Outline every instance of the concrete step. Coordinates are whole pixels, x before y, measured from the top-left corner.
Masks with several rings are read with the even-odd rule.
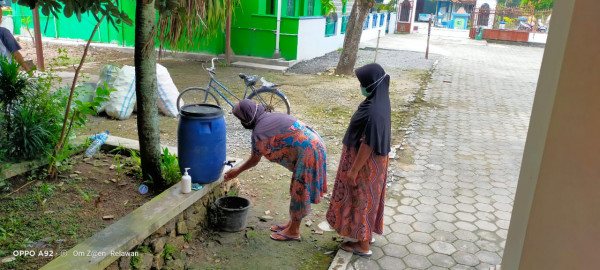
[[[232,57],[233,62],[245,62],[261,64],[266,65],[282,66],[286,67],[290,67],[294,65],[297,61],[294,60],[290,61],[286,60],[282,58],[272,59],[274,58],[266,58],[250,56],[236,55]]]
[[[253,68],[270,70],[281,71],[286,71],[289,67],[282,66],[276,65],[263,64],[247,62],[242,61],[232,62],[232,66],[241,67],[248,67]]]

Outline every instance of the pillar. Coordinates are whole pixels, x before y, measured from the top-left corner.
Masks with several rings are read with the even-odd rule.
[[[508,236],[501,269],[598,269],[598,244],[600,240],[600,26],[595,19],[600,12],[600,5],[594,0],[561,0],[555,2],[552,24],[549,35],[537,87]]]

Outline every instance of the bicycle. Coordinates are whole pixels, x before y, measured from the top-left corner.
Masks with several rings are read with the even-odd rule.
[[[289,102],[285,95],[280,92],[278,88],[281,85],[271,83],[261,78],[262,85],[260,89],[255,89],[255,86],[258,80],[258,75],[248,75],[239,73],[239,77],[244,81],[246,88],[242,99],[252,99],[258,104],[263,105],[268,112],[285,113],[290,114],[290,107]],[[214,63],[215,60],[224,60],[221,58],[212,58],[211,62],[212,66],[208,69],[202,63],[202,68],[207,71],[211,78],[207,87],[190,87],[183,90],[180,94],[177,100],[177,109],[180,110],[180,99],[185,93],[193,91],[201,91],[200,98],[202,104],[212,104],[221,106],[219,100],[212,92],[215,92],[233,108],[235,106],[225,95],[222,90],[235,98],[239,101],[240,99],[214,77],[216,75]]]

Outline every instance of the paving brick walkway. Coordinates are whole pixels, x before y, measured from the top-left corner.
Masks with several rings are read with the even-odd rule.
[[[407,151],[413,151],[414,165],[402,166],[395,160],[391,162],[395,179],[387,193],[384,236],[376,236],[376,241],[372,247],[373,255],[370,259],[353,257],[347,269],[487,269],[491,266],[500,264],[508,228],[529,119],[543,52],[542,48],[503,45],[467,44],[463,42],[450,42],[443,48],[447,53],[437,66],[432,78],[432,82],[425,92],[425,99],[438,106],[423,111],[414,122],[413,131],[405,138]],[[404,35],[395,35],[385,42],[398,42]]]

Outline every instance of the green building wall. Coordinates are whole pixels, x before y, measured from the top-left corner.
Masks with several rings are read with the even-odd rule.
[[[231,47],[235,54],[271,58],[275,51],[277,20],[277,0],[242,0],[240,6],[235,8],[232,23]],[[297,57],[298,35],[298,27],[300,18],[312,13],[309,10],[309,1],[313,1],[312,16],[322,16],[321,0],[295,0],[291,1],[294,6],[294,15],[288,17],[287,13],[289,0],[282,0],[280,45],[281,58],[294,61]],[[96,24],[95,18],[90,15],[82,15],[80,23],[75,16],[68,18],[59,13],[58,20],[52,16],[43,16],[40,12],[40,23],[43,36],[49,37],[87,40]],[[133,48],[135,40],[135,28],[122,23],[116,25],[116,29],[104,20],[93,38],[94,42],[112,43]],[[225,33],[221,32],[214,36],[203,38],[196,37],[196,41],[189,51],[216,54],[223,54],[225,50]],[[21,31],[24,24],[22,19],[28,20],[27,26],[33,30],[32,11],[27,7],[13,4],[13,18],[16,34],[28,35]],[[119,8],[127,14],[135,23],[135,1],[119,1]]]
[[[82,14],[80,23],[75,16],[67,18],[60,13],[57,19],[52,16],[45,16],[40,13],[40,25],[43,37],[47,37],[88,40],[97,22],[93,15]],[[111,43],[129,47],[133,47],[135,42],[135,29],[134,25],[129,26],[123,23],[116,24],[116,28],[104,20],[93,38],[93,42]],[[224,33],[220,33],[215,36],[207,38],[202,38],[196,37],[197,40],[189,51],[215,54],[219,54],[224,53],[225,40]],[[15,34],[29,35],[21,31],[28,21],[27,25],[33,33],[32,10],[27,7],[13,4],[13,18]],[[135,1],[119,1],[119,8],[127,14],[135,23]],[[157,47],[161,45],[157,42]]]
[[[236,8],[234,18],[232,24],[232,34],[231,47],[235,54],[269,58],[273,56],[275,49],[277,22],[277,0],[246,0],[241,2],[241,6]],[[309,0],[294,0],[294,16],[287,16],[288,4],[288,0],[282,0],[280,33],[280,49],[281,57],[287,60],[295,60],[297,57],[298,35],[298,27],[300,18],[309,15]],[[313,16],[322,16],[320,0],[313,0]]]

